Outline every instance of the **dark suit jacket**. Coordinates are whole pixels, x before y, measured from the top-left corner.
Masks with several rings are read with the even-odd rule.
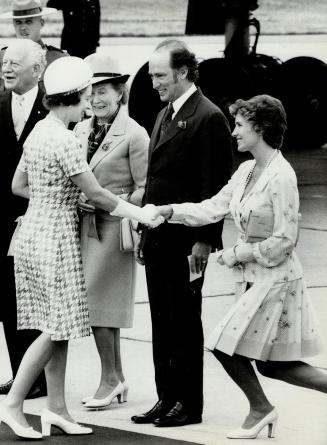
[[[12,92],[8,91],[0,93],[0,127],[1,149],[2,169],[0,177],[0,201],[3,208],[0,220],[1,234],[0,260],[2,265],[6,258],[9,245],[15,226],[15,221],[17,217],[25,213],[27,206],[27,200],[13,195],[11,188],[13,176],[21,156],[24,142],[36,123],[45,117],[48,112],[44,107],[42,103],[43,92],[39,89],[38,94],[27,122],[19,140],[17,141],[12,118],[11,105]]]
[[[198,90],[188,99],[175,116],[164,136],[160,140],[160,128],[165,109],[159,112],[152,134],[150,142],[149,165],[144,204],[151,203],[158,205],[173,203],[192,202],[199,202],[216,194],[227,182],[230,177],[232,165],[231,135],[228,122],[221,110],[208,99]],[[194,228],[181,225],[165,223],[151,232],[151,237],[156,235],[168,246],[180,245],[184,242],[188,249],[197,241],[207,242],[216,248],[221,248],[221,242],[222,222],[215,224]]]

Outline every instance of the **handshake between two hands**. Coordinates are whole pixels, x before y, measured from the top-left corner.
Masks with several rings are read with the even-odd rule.
[[[119,216],[137,220],[137,221],[150,228],[154,228],[158,226],[171,217],[173,212],[171,205],[156,206],[152,204],[148,204],[141,208],[128,203],[128,207],[124,209],[121,214],[121,209],[117,211],[116,215]],[[80,194],[78,206],[81,211],[85,213],[94,213],[96,208],[94,204],[88,200],[88,198],[83,192]],[[121,201],[122,203],[126,201]],[[110,212],[113,214],[115,212]]]
[[[152,204],[148,204],[141,208],[142,214],[140,220],[140,222],[150,228],[155,228],[162,224],[165,220],[170,218],[172,214],[172,207],[169,205],[156,206]]]

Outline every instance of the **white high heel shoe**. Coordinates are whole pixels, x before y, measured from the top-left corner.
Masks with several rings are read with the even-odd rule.
[[[127,402],[128,387],[125,381],[123,382],[121,382],[124,388],[123,397],[121,398],[123,398],[122,402]],[[84,397],[81,401],[82,404],[84,405],[93,399],[96,400],[103,400],[101,399],[94,399],[94,396],[86,396],[88,397]]]
[[[127,401],[127,399],[128,387],[122,383],[120,381],[118,384],[110,394],[106,397],[102,399],[96,399],[92,398],[87,402],[84,405],[86,408],[97,409],[103,408],[109,406],[112,402],[115,397],[117,397],[118,401],[118,403],[122,403]]]
[[[55,426],[60,429],[64,432],[69,435],[83,435],[90,434],[94,431],[91,428],[82,426],[77,423],[71,422],[67,420],[55,413],[54,413],[47,409],[43,409],[41,416],[42,436],[51,436],[51,426]]]
[[[255,439],[263,428],[268,425],[268,438],[275,438],[275,433],[278,416],[277,410],[274,408],[271,412],[267,414],[264,418],[251,428],[249,429],[245,429],[241,427],[235,430],[228,433],[226,437],[230,439]]]
[[[33,427],[25,427],[21,425],[7,412],[6,411],[4,406],[0,406],[0,424],[2,422],[9,426],[14,433],[20,438],[25,439],[33,439],[38,440],[42,439],[42,434],[39,432],[34,430]]]

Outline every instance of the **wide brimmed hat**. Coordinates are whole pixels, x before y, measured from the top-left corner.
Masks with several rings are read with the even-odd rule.
[[[63,57],[57,59],[50,64],[45,71],[44,76],[44,87],[48,96],[59,95],[68,95],[82,90],[91,84],[93,74],[88,64],[82,58],[71,56]]]
[[[0,19],[17,19],[26,18],[39,17],[57,12],[59,11],[54,8],[46,8],[48,7],[43,8],[42,5],[41,0],[13,0],[12,8],[12,12],[7,12],[0,14]]]
[[[91,82],[92,84],[96,84],[102,82],[121,83],[125,83],[129,79],[130,75],[128,74],[121,74],[119,66],[117,61],[106,55],[102,55],[94,53],[88,56],[84,59],[90,67],[93,73],[93,78]]]

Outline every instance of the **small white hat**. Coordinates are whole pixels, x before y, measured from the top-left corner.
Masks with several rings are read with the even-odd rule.
[[[93,78],[91,82],[93,84],[99,83],[105,81],[113,83],[125,83],[129,79],[130,75],[128,74],[121,74],[118,62],[107,55],[102,55],[95,53],[89,55],[84,59],[90,67],[93,73]]]
[[[50,96],[59,94],[64,95],[72,94],[72,93],[80,91],[90,85],[93,74],[88,64],[82,58],[71,56],[58,58],[49,65],[45,71],[44,76],[44,83],[46,94]]]
[[[12,12],[7,12],[0,14],[0,19],[19,19],[24,18],[39,17],[57,12],[59,11],[54,8],[46,8],[48,7],[43,8],[42,5],[41,0],[13,0],[12,8]]]

